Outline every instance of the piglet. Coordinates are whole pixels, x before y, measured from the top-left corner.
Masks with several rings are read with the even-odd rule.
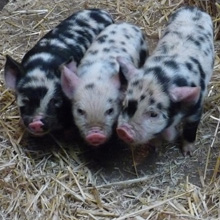
[[[81,59],[90,45],[96,37],[104,28],[113,23],[113,21],[110,14],[103,10],[99,9],[89,9],[76,12],[48,33],[41,39],[37,43],[32,49],[27,52],[20,63],[16,61],[9,56],[6,56],[6,61],[4,73],[6,86],[15,91],[17,103],[20,111],[21,118],[26,129],[32,134],[36,136],[41,136],[51,131],[69,127],[73,124],[73,120],[71,110],[71,104],[69,100],[62,91],[60,81],[60,75],[59,66],[71,58],[78,65]]]
[[[203,104],[207,91],[207,87],[213,72],[214,55],[213,36],[213,27],[211,17],[206,13],[195,7],[182,7],[172,14],[160,40],[154,52],[147,60],[143,67],[138,69],[124,57],[118,57],[117,59],[125,76],[129,80],[126,96],[123,103],[123,108],[118,119],[117,132],[118,136],[127,143],[137,145],[147,143],[153,139],[162,137],[168,141],[174,141],[178,134],[176,127],[181,123],[183,126],[182,139],[183,141],[182,148],[184,155],[191,154],[194,149],[194,144],[196,137],[196,133],[202,113]]]
[[[61,66],[62,74],[61,79],[61,83],[63,90],[66,95],[72,102],[72,111],[74,118],[76,124],[85,141],[90,145],[97,146],[104,144],[108,140],[112,133],[112,128],[116,121],[121,108],[121,99],[123,95],[123,86],[122,86],[119,73],[120,71],[119,65],[116,59],[117,56],[122,56],[129,60],[134,66],[139,67],[143,65],[148,54],[148,47],[142,32],[137,26],[127,23],[120,23],[110,25],[104,30],[100,34],[87,51],[78,68],[74,67],[74,62]]]

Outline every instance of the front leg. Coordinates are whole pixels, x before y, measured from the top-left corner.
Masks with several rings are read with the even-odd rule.
[[[185,157],[188,153],[188,155],[192,156],[192,154],[195,149],[194,142],[195,142],[197,129],[200,122],[200,116],[198,117],[197,115],[197,120],[195,121],[189,121],[185,122],[185,123],[183,127],[183,136],[182,151]]]

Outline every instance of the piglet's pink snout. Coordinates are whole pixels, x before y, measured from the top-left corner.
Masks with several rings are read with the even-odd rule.
[[[131,128],[129,128],[126,126],[121,126],[116,129],[116,130],[119,137],[120,138],[127,143],[132,143],[134,140],[134,138],[130,129]]]
[[[44,126],[43,122],[39,120],[37,120],[33,121],[33,122],[29,124],[29,128],[32,129],[30,130],[36,133],[44,132],[43,131],[43,126]]]
[[[91,134],[86,137],[86,141],[91,145],[96,146],[98,146],[102,144],[106,141],[106,136],[102,134],[98,133],[93,133]]]

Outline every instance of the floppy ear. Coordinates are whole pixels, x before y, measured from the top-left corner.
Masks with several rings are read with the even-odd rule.
[[[13,59],[8,55],[6,55],[6,61],[4,69],[4,75],[5,83],[7,87],[13,90],[16,90],[16,85],[17,79],[21,77],[24,73],[24,71],[22,65]]]
[[[119,77],[119,74],[115,74],[111,77],[111,81],[116,88],[120,89],[121,85]]]
[[[118,62],[120,66],[121,70],[127,81],[128,81],[132,78],[137,74],[137,68],[129,61],[125,58],[120,56],[115,59],[118,61]]]
[[[72,58],[74,57],[70,57],[70,58],[64,65],[70,70],[75,73],[77,73],[77,66],[76,61]]]
[[[175,102],[182,102],[180,101],[187,103],[196,103],[198,100],[200,96],[201,87],[189,87],[185,86],[187,87],[175,87],[170,89],[169,93],[172,101]]]
[[[59,69],[60,69],[61,73],[61,86],[64,93],[69,99],[72,99],[73,97],[74,91],[80,83],[80,79],[76,74],[75,72],[74,72],[65,65],[61,65]],[[73,66],[68,66],[73,69],[75,69],[71,67]]]

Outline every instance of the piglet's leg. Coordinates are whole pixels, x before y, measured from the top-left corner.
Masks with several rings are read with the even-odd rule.
[[[197,129],[200,121],[200,119],[194,122],[187,122],[184,124],[183,131],[183,142],[182,149],[184,156],[188,155],[192,156],[192,154],[195,149],[194,142],[195,142]]]

